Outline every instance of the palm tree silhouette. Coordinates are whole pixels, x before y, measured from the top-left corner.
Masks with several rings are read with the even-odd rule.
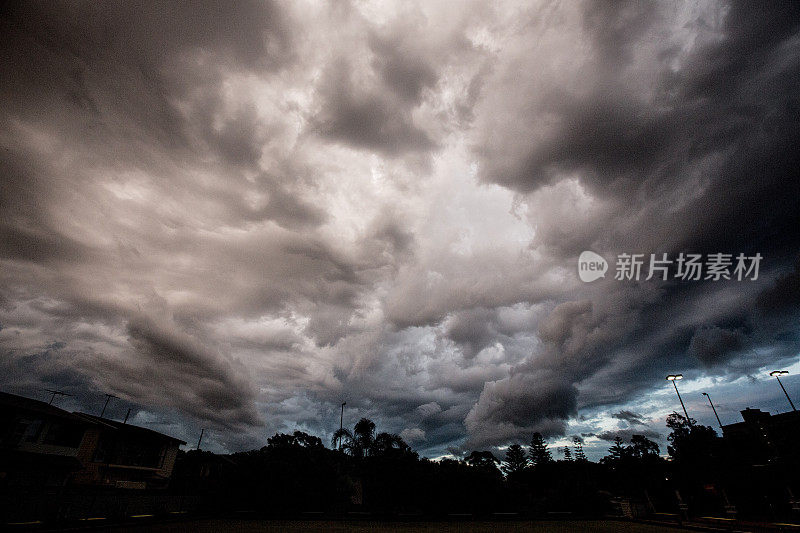
[[[369,453],[375,442],[375,423],[366,418],[363,418],[356,423],[352,432],[343,428],[336,431],[333,436],[331,444],[335,447],[338,441],[340,449],[353,456],[358,458],[362,458]]]
[[[386,455],[398,451],[402,452],[406,451],[410,451],[410,448],[399,435],[385,432],[381,432],[376,436],[372,446],[369,451],[369,455]]]
[[[337,430],[332,437],[332,447],[337,447],[356,458],[361,458],[369,456],[386,455],[394,450],[405,451],[411,449],[399,435],[386,432],[375,434],[376,427],[374,422],[366,418],[362,418],[355,425],[352,432],[345,428]]]

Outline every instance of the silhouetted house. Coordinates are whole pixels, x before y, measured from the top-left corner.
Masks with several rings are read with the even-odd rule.
[[[741,463],[749,465],[760,465],[778,462],[800,462],[800,412],[794,411],[774,415],[757,409],[749,408],[741,411],[743,422],[723,426],[723,436],[730,450]]]
[[[79,416],[42,402],[10,394],[0,392],[0,480],[6,486],[23,486],[62,485],[91,458],[91,452],[86,446],[82,446],[87,434],[95,428],[96,424]]]
[[[179,446],[185,442],[158,432],[141,427],[84,414],[79,415],[95,423],[100,429],[96,441],[90,444],[92,452],[91,459],[84,465],[84,469],[74,477],[76,483],[112,485],[123,488],[162,488],[166,486],[172,473]]]
[[[235,458],[227,455],[219,455],[208,451],[192,450],[178,455],[173,475],[173,482],[196,488],[207,488],[212,486],[225,484],[225,480],[235,477],[237,470],[241,468]]]
[[[81,413],[72,413],[40,401],[0,392],[0,483],[6,486],[31,486],[72,484],[114,486],[122,488],[158,488],[166,486],[171,475],[179,445],[185,442],[145,428],[113,421]]]

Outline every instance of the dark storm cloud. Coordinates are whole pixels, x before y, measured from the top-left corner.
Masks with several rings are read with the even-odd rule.
[[[644,428],[636,428],[634,429],[627,429],[602,432],[596,435],[599,439],[610,442],[614,442],[618,438],[622,439],[623,442],[629,442],[634,435],[642,435],[652,440],[661,441],[663,437],[656,431]]]
[[[116,375],[140,376],[130,383],[116,382],[117,390],[132,391],[134,397],[157,395],[163,399],[180,406],[199,419],[212,421],[224,427],[235,428],[240,425],[251,425],[260,423],[255,408],[255,392],[246,377],[245,370],[235,362],[214,353],[185,334],[170,330],[150,319],[139,317],[128,323],[128,331],[131,343],[139,357],[128,361],[132,368],[118,368]]]
[[[607,301],[595,310],[591,301],[587,301],[566,302],[555,307],[539,325],[539,336],[545,343],[544,349],[513,367],[509,377],[486,384],[478,400],[465,421],[470,435],[469,443],[476,446],[502,442],[491,437],[496,430],[503,438],[525,439],[535,429],[546,435],[563,434],[566,428],[566,419],[577,414],[578,390],[575,385],[601,368],[608,361],[609,353],[617,346],[619,333],[632,325],[624,309],[614,309],[615,301]],[[483,428],[479,437],[474,433],[478,427]]]
[[[465,37],[462,25],[469,16],[445,17],[438,12],[440,27],[420,12],[409,11],[389,24],[358,24],[346,46],[332,47],[334,58],[327,63],[316,87],[321,106],[310,122],[310,131],[352,148],[370,151],[392,158],[415,156],[422,158],[439,148],[442,130],[449,127],[445,115],[452,116],[453,109],[440,109],[442,96],[437,85],[449,67],[480,55],[480,50]],[[464,115],[470,112],[475,99],[466,94],[457,113]],[[355,22],[337,19],[336,23],[347,27]]]
[[[622,420],[632,425],[645,425],[646,423],[642,416],[636,413],[629,410],[623,410],[612,415],[616,419]]]
[[[431,150],[436,145],[426,132],[415,125],[411,113],[413,105],[379,90],[363,89],[355,85],[352,80],[352,68],[347,60],[341,59],[330,67],[323,79],[320,91],[323,101],[323,108],[315,119],[319,133],[325,137],[344,143],[358,149],[372,150],[391,156],[397,156],[408,152]]]
[[[2,45],[7,59],[3,65],[5,111],[2,122],[19,136],[21,129],[39,129],[60,141],[45,157],[72,152],[83,170],[108,164],[114,171],[131,166],[163,177],[156,184],[169,195],[183,183],[219,197],[220,203],[228,203],[231,217],[238,222],[274,218],[279,224],[294,225],[321,222],[322,213],[293,194],[292,177],[280,181],[261,179],[256,191],[268,191],[269,201],[261,208],[242,209],[241,195],[246,184],[239,169],[256,169],[262,146],[275,127],[260,122],[252,102],[226,103],[224,76],[229,73],[269,73],[288,66],[292,58],[292,38],[285,15],[271,2],[243,2],[225,8],[211,1],[180,4],[152,2],[70,3],[24,3],[10,6],[8,16],[3,19]],[[22,222],[25,204],[37,203],[40,211],[42,202],[59,198],[60,187],[67,191],[86,187],[88,176],[70,176],[61,187],[55,186],[54,171],[43,162],[43,153],[24,153],[17,147],[9,147],[2,164],[14,167],[4,188],[15,194],[3,196],[14,204],[7,221]],[[185,167],[209,158],[212,153],[217,165],[227,167],[228,180],[237,186],[232,189],[190,179]],[[55,237],[60,231],[42,213],[31,228]],[[14,239],[30,241],[28,247],[46,245],[16,232]],[[163,180],[178,167],[185,172],[177,179]],[[71,245],[62,237],[56,244]]]
[[[53,342],[40,351],[32,353],[9,351],[4,354],[3,365],[8,385],[13,391],[25,395],[40,396],[47,387],[69,393],[70,408],[96,414],[104,394],[111,392],[119,396],[122,407],[112,406],[111,416],[124,414],[127,407],[131,407],[135,415],[144,405],[164,409],[172,407],[180,410],[182,416],[192,417],[214,427],[240,431],[251,425],[260,425],[260,418],[255,409],[255,393],[240,364],[228,359],[168,325],[169,321],[163,318],[159,326],[150,318],[138,317],[128,323],[129,344],[116,358],[84,347],[85,337],[74,333],[75,347],[60,341]],[[105,344],[106,348],[112,348],[114,344]]]
[[[533,143],[508,159],[485,158],[486,177],[525,193],[575,171],[584,183],[601,194],[616,194],[620,199],[637,200],[630,188],[655,192],[666,181],[687,186],[691,164],[749,141],[750,151],[725,154],[739,163],[782,145],[797,134],[795,116],[790,112],[796,104],[791,86],[798,76],[798,65],[791,39],[797,30],[797,7],[790,4],[754,9],[736,2],[725,18],[724,37],[716,42],[698,46],[677,71],[668,67],[671,61],[677,61],[677,50],[667,48],[653,59],[659,62],[646,66],[654,71],[653,86],[647,88],[650,94],[640,95],[621,85],[628,76],[635,77],[639,66],[630,55],[631,49],[652,38],[653,32],[642,33],[646,21],[663,17],[662,7],[654,3],[634,3],[621,8],[615,3],[589,3],[584,17],[597,46],[588,63],[602,73],[589,89],[574,97],[573,91],[546,93],[541,106],[520,120],[536,120],[536,113],[547,112],[556,126],[550,129],[542,142]],[[719,175],[731,164],[711,169],[708,179],[740,194],[755,185],[754,175]],[[774,187],[794,187],[784,179],[795,156],[788,153],[782,155],[781,172],[767,177]],[[760,184],[761,196],[771,197],[777,190]],[[514,165],[505,168],[493,165]]]
[[[39,263],[70,261],[92,254],[91,248],[59,232],[47,215],[41,208],[41,202],[50,194],[42,182],[41,173],[47,173],[49,169],[45,166],[29,159],[31,154],[7,145],[0,162],[0,170],[4,178],[0,181],[0,206],[4,214],[0,227],[5,245],[0,252],[6,258]]]
[[[422,55],[405,47],[402,38],[388,39],[373,34],[370,39],[370,47],[376,55],[376,66],[385,84],[401,99],[410,103],[419,104],[424,88],[434,86],[439,76],[436,71]]]
[[[334,431],[344,396],[352,418],[372,417],[381,429],[403,433],[424,450],[486,448],[529,439],[534,430],[550,436],[568,433],[579,412],[597,410],[637,427],[655,415],[629,403],[663,386],[665,372],[733,380],[774,362],[793,363],[798,355],[798,157],[797,88],[800,75],[800,29],[796,4],[667,4],[650,2],[520,5],[467,3],[458,11],[444,4],[376,6],[370,4],[302,5],[266,2],[212,3],[74,2],[10,4],[0,22],[0,99],[0,342],[6,386],[22,392],[46,385],[76,391],[74,408],[88,408],[110,391],[135,408],[137,417],[186,436],[198,425],[217,428],[213,442],[227,450],[263,444],[262,433],[300,428],[323,435]],[[617,282],[610,269],[605,279],[582,285],[573,273],[578,253],[589,248],[611,259],[618,253],[762,253],[758,281]]]
[[[475,309],[458,313],[445,323],[445,335],[461,346],[466,357],[471,358],[478,352],[496,339],[498,334],[494,327],[495,314],[493,310]]]
[[[514,372],[509,378],[487,383],[484,388],[477,403],[466,417],[465,422],[469,437],[465,446],[473,448],[480,448],[490,444],[520,439],[537,431],[546,436],[563,434],[566,428],[566,419],[575,414],[577,391],[571,382],[570,377],[553,370],[540,370],[532,372]]]
[[[96,174],[152,173],[143,183],[161,191],[159,200],[170,202],[182,195],[187,204],[206,194],[217,213],[237,224],[269,220],[290,228],[319,225],[325,215],[293,192],[293,169],[284,165],[262,174],[246,192],[243,172],[257,168],[264,137],[275,128],[261,122],[251,101],[228,107],[223,77],[230,72],[271,73],[288,66],[294,55],[287,17],[271,2],[243,2],[224,7],[217,3],[75,2],[44,4],[26,3],[8,5],[2,20],[3,78],[3,154],[0,160],[3,245],[0,250],[5,262],[3,284],[15,301],[6,310],[17,325],[54,330],[79,341],[82,351],[49,355],[38,364],[38,380],[72,389],[70,373],[92,384],[90,390],[112,391],[153,407],[175,406],[197,419],[239,430],[261,422],[255,410],[255,390],[240,367],[182,332],[177,325],[155,324],[151,319],[128,320],[132,304],[120,295],[119,288],[131,281],[140,294],[156,296],[145,305],[167,305],[153,290],[152,275],[174,275],[179,269],[155,269],[146,263],[156,258],[162,245],[179,261],[198,248],[198,242],[189,243],[180,215],[156,215],[129,204],[114,211],[104,186],[127,186],[124,179],[105,180]],[[111,243],[95,237],[103,228],[102,215],[83,228],[68,214],[100,209],[110,223]],[[201,160],[213,168],[226,168],[228,185],[195,179],[193,167]],[[122,339],[98,332],[127,322],[133,354]],[[202,314],[202,296],[175,316]],[[285,240],[284,258],[307,253]],[[255,206],[244,198],[252,190],[267,199]],[[275,298],[248,286],[249,298]],[[107,353],[93,353],[92,343],[107,343]],[[55,299],[39,304],[37,292]],[[212,245],[205,250],[213,256],[221,249]],[[119,224],[127,217],[141,225]]]
[[[188,144],[186,119],[178,109],[177,100],[202,87],[208,102],[213,102],[219,81],[214,69],[200,69],[197,60],[207,53],[218,67],[226,66],[232,69],[276,69],[291,57],[291,37],[280,10],[270,2],[240,2],[233,6],[222,6],[214,2],[194,2],[177,4],[166,2],[64,2],[44,4],[22,3],[10,6],[4,20],[3,47],[6,51],[4,97],[14,102],[16,112],[27,118],[63,122],[63,116],[73,114],[83,116],[78,123],[91,138],[103,130],[98,128],[124,117],[131,127],[143,130],[157,142],[177,148]],[[249,142],[247,116],[231,116],[227,125],[209,139],[210,143],[236,159],[246,154],[234,145]],[[208,118],[202,112],[194,117]],[[205,133],[211,133],[213,128],[205,127]]]
[[[262,207],[253,208],[245,202],[238,196],[233,196],[232,201],[236,203],[232,206],[233,210],[241,216],[253,222],[271,220],[284,227],[292,229],[318,225],[324,222],[326,216],[323,210],[295,195],[285,182],[292,180],[283,180],[279,178],[263,175],[259,181],[261,186],[269,192],[269,197]]]
[[[759,309],[763,312],[770,315],[775,314],[779,315],[789,312],[797,312],[800,307],[800,258],[798,258],[793,271],[782,275],[778,277],[773,286],[766,289],[758,296],[757,303]]]
[[[80,371],[59,363],[61,347],[55,348],[51,345],[39,351],[31,353],[16,353],[11,350],[4,350],[2,361],[3,370],[5,375],[12,378],[10,381],[13,385],[15,392],[23,392],[29,390],[40,392],[46,388],[53,388],[74,395],[93,389],[89,377]]]
[[[604,65],[616,66],[630,62],[635,49],[647,30],[652,28],[659,17],[657,2],[651,1],[640,2],[632,1],[616,2],[605,0],[588,3],[584,6],[583,20],[583,29],[594,38],[597,53]]]
[[[538,140],[527,144],[508,136],[518,134],[518,123],[510,131],[488,130],[480,149],[485,179],[509,187],[528,198],[554,194],[554,185],[575,177],[588,194],[626,216],[596,216],[590,240],[578,240],[567,249],[546,226],[538,241],[572,265],[581,248],[617,253],[697,251],[759,252],[767,258],[763,270],[779,276],[780,293],[791,293],[791,276],[779,273],[794,261],[799,244],[797,231],[800,213],[789,199],[798,197],[797,152],[788,147],[798,141],[797,86],[800,64],[798,9],[792,4],[752,7],[735,3],[724,17],[718,39],[700,39],[690,53],[669,47],[666,37],[662,49],[652,52],[652,37],[664,31],[664,5],[639,3],[623,6],[592,3],[582,17],[595,45],[586,58],[587,86],[561,92],[558,86],[539,88],[518,120],[531,121]],[[757,291],[710,283],[629,287],[619,282],[600,282],[589,300],[561,303],[539,327],[539,336],[550,348],[519,366],[516,372],[530,372],[541,388],[582,383],[580,396],[572,399],[583,407],[620,403],[662,378],[669,369],[714,366],[717,372],[733,375],[797,353],[798,342],[786,342],[794,310],[775,320],[763,320],[755,307]],[[523,430],[552,404],[563,405],[565,394],[555,391],[552,399],[540,398],[533,386],[513,388],[511,377],[488,385],[466,423],[470,432],[483,421],[501,432],[511,424]],[[536,399],[524,421],[508,415],[484,415],[485,405],[503,405],[520,395]],[[551,383],[541,383],[538,370],[558,364],[566,368],[565,376],[550,376]],[[772,351],[756,361],[742,350],[765,345]],[[759,300],[777,303],[775,288]],[[575,408],[563,410],[565,419]],[[637,93],[636,84],[647,90]]]
[[[744,344],[744,336],[741,331],[724,329],[717,327],[710,327],[697,330],[692,338],[689,348],[690,352],[698,358],[703,364],[710,365],[719,364],[723,362],[737,351],[743,348]]]

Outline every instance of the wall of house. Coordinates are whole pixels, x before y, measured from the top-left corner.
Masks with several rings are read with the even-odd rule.
[[[163,463],[161,469],[161,474],[166,477],[170,477],[172,473],[175,463],[179,448],[179,445],[176,443],[171,443],[167,445],[167,449],[165,454]]]
[[[85,432],[85,428],[78,424],[47,418],[37,420],[42,424],[34,440],[21,439],[17,445],[16,449],[25,452],[56,455],[77,457],[82,440],[82,437]],[[53,434],[61,428],[62,432],[65,427],[72,435],[65,441],[53,438]]]

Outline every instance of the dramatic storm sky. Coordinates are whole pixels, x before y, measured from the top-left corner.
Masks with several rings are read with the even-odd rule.
[[[702,423],[716,423],[700,391],[710,392],[725,424],[740,420],[738,410],[750,406],[778,412],[789,408],[769,369],[800,370],[800,180],[800,4],[688,2],[354,2],[83,2],[4,5],[0,29],[0,389],[47,400],[47,387],[70,393],[54,402],[64,408],[98,413],[110,392],[109,415],[160,430],[194,443],[204,427],[208,449],[231,452],[262,446],[274,432],[301,429],[330,440],[344,400],[346,425],[365,415],[430,457],[526,442],[538,430],[556,444],[579,434],[596,457],[615,435],[646,434],[664,446],[664,416],[680,407],[665,374],[679,372],[688,410]],[[682,253],[763,255],[758,280],[614,280],[613,261],[620,253]],[[587,284],[577,278],[577,257],[591,249],[613,263],[606,277]],[[800,381],[790,375],[783,383],[800,401]]]

